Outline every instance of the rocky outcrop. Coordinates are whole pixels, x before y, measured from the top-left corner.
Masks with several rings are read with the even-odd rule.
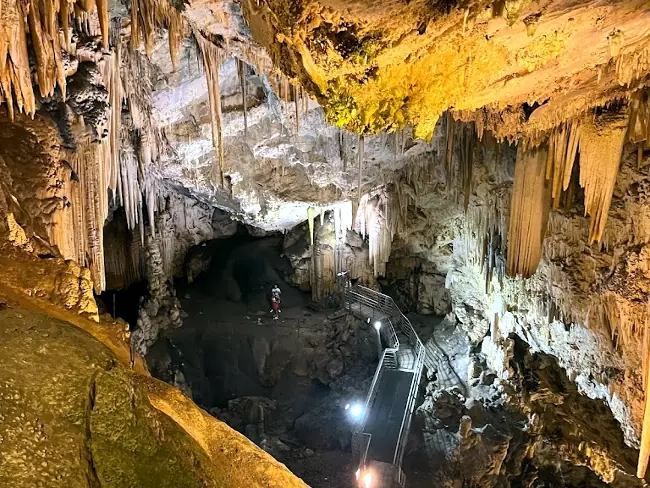
[[[283,254],[290,259],[293,272],[291,282],[302,290],[311,290],[313,299],[325,303],[337,299],[347,279],[374,288],[378,286],[370,263],[368,245],[359,234],[351,230],[344,230],[345,236],[338,236],[335,227],[334,212],[320,209],[322,216],[313,219],[313,246],[311,242],[309,224],[305,223],[296,227],[286,234],[283,243]]]
[[[145,251],[145,260],[148,295],[141,298],[141,302],[137,322],[132,334],[131,339],[133,346],[141,355],[145,356],[149,348],[163,332],[182,326],[182,319],[180,313],[180,303],[171,288],[164,270],[162,257],[158,242],[148,235]]]
[[[270,342],[266,339],[258,337],[252,341],[252,351],[260,382],[267,387],[275,387],[288,369],[298,376],[304,376],[314,379],[325,385],[329,385],[341,377],[346,371],[360,360],[372,360],[376,355],[376,347],[372,342],[373,338],[362,324],[351,316],[330,322],[326,321],[321,328],[301,330],[297,341],[283,340],[275,340]]]
[[[524,342],[516,338],[508,340],[512,348],[506,360],[507,376],[487,366],[494,363],[490,348],[472,360],[469,391],[466,396],[455,386],[443,388],[428,384],[424,403],[418,408],[416,432],[421,428],[422,436],[416,435],[412,442],[427,453],[434,478],[440,486],[457,486],[460,479],[468,486],[484,487],[509,485],[516,481],[521,486],[554,486],[555,482],[570,486],[646,486],[633,476],[636,459],[635,451],[624,444],[623,434],[607,405],[602,400],[586,398],[552,358],[542,353],[531,353]],[[592,420],[596,416],[599,420],[597,427]]]
[[[242,436],[200,410],[175,389],[149,377],[135,373],[106,347],[89,334],[71,324],[18,306],[0,294],[2,305],[0,309],[0,432],[0,484],[20,488],[42,484],[53,487],[89,486],[188,487],[238,487],[242,486],[305,487],[304,483]]]

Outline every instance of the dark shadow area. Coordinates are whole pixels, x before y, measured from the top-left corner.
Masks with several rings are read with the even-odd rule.
[[[132,326],[135,326],[138,316],[138,311],[140,303],[140,298],[147,293],[147,284],[144,282],[137,282],[124,289],[110,290],[106,290],[96,297],[101,312],[108,313],[114,318],[120,318]]]

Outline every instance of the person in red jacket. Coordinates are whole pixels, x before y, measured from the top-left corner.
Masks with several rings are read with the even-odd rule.
[[[280,289],[276,283],[271,291],[271,297],[272,311],[274,320],[278,320],[278,316],[281,311],[280,309],[281,293]]]

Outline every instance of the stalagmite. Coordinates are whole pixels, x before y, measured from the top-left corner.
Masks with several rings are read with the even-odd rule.
[[[585,213],[590,215],[589,244],[600,241],[603,234],[619,167],[627,129],[628,116],[619,114],[606,114],[595,119],[589,119],[581,124],[579,142],[580,150],[580,184],[585,190]]]
[[[533,275],[536,270],[542,255],[542,246],[549,216],[551,191],[545,177],[548,151],[545,145],[525,151],[520,144],[517,155],[514,183],[512,193],[510,219],[508,234],[507,273],[512,277],[519,275],[527,278]]]
[[[203,37],[199,32],[195,30],[194,34],[203,57],[203,63],[208,89],[213,138],[213,144],[218,153],[218,164],[220,177],[221,187],[224,188],[224,171],[223,167],[224,159],[222,125],[222,117],[221,96],[219,80],[219,71],[222,61],[222,54],[220,49],[215,45]]]

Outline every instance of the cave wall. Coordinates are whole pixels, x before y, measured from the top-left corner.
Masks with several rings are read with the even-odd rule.
[[[418,285],[411,270],[423,264],[445,280],[438,280],[437,289],[446,288],[454,318],[475,346],[483,349],[485,356],[502,358],[511,334],[518,336],[533,350],[554,356],[583,395],[604,401],[621,427],[627,445],[639,449],[644,412],[644,368],[646,305],[644,263],[648,241],[645,190],[647,175],[644,156],[640,160],[636,145],[628,144],[624,147],[607,222],[601,243],[589,245],[590,217],[585,215],[580,187],[576,184],[572,195],[566,195],[562,206],[551,211],[543,240],[541,262],[530,279],[507,275],[508,229],[516,155],[514,147],[495,141],[487,132],[480,143],[476,137],[471,143],[473,167],[468,183],[463,169],[466,159],[462,148],[456,148],[450,165],[446,167],[448,144],[446,123],[440,123],[433,138],[429,157],[407,167],[391,181],[393,203],[401,209],[404,220],[395,238],[385,286],[406,304],[418,309]],[[507,365],[492,364],[493,369],[503,375],[507,369]],[[456,125],[456,142],[465,129]]]

